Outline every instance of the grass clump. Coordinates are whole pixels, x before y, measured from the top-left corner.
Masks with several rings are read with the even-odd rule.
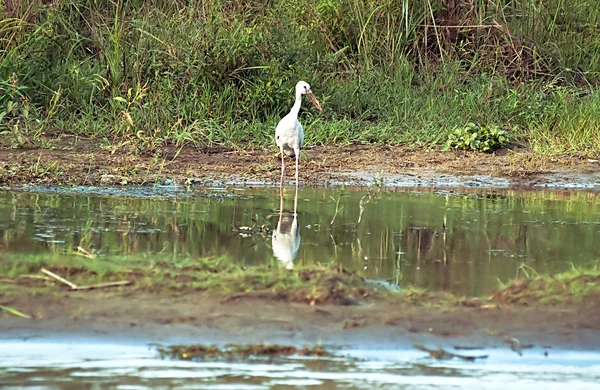
[[[518,279],[493,294],[492,299],[498,303],[520,305],[551,304],[565,304],[569,303],[580,304],[586,301],[597,301],[600,297],[600,269],[597,267],[583,270],[574,268],[570,271],[554,275],[535,275],[522,279]]]

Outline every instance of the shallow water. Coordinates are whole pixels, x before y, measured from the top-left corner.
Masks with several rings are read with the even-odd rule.
[[[481,295],[516,276],[534,272],[558,272],[597,263],[600,252],[600,206],[598,195],[594,193],[498,190],[484,194],[462,194],[449,191],[425,192],[379,192],[375,189],[341,190],[301,188],[297,196],[297,218],[293,218],[295,190],[286,188],[284,195],[284,213],[280,213],[279,189],[251,188],[187,188],[167,186],[150,188],[78,188],[69,191],[53,188],[38,192],[0,191],[0,252],[21,253],[54,253],[75,250],[80,246],[100,256],[141,254],[196,257],[227,255],[248,266],[263,264],[286,267],[324,263],[339,263],[370,278],[385,280],[401,287],[406,284],[469,295]]]
[[[565,271],[571,267],[595,264],[600,254],[600,249],[594,244],[600,237],[600,210],[597,194],[568,192],[523,192],[506,190],[480,193],[378,191],[363,189],[348,191],[306,188],[285,190],[282,209],[278,190],[261,188],[211,188],[156,187],[150,188],[78,188],[67,191],[55,188],[0,192],[0,253],[27,254],[53,254],[76,250],[78,246],[97,254],[96,261],[121,255],[196,257],[226,254],[248,266],[263,264],[282,267],[336,262],[373,279],[384,280],[401,287],[408,284],[478,296],[521,273]],[[459,360],[434,361],[417,349],[333,350],[337,357],[324,359],[286,357],[240,361],[189,362],[160,359],[155,348],[133,342],[98,342],[82,339],[47,340],[38,337],[20,340],[0,336],[0,388],[30,389],[426,389],[430,388],[471,389],[600,389],[600,355],[594,351],[571,351],[537,346],[518,355],[506,347],[464,351],[447,348],[451,352],[474,356],[487,354],[489,358],[470,362]]]
[[[600,355],[588,352],[573,352],[550,349],[547,357],[541,349],[527,350],[522,357],[506,349],[494,349],[460,352],[466,355],[488,354],[489,358],[472,362],[453,360],[436,361],[417,350],[338,350],[335,358],[306,358],[296,357],[239,361],[212,361],[200,362],[161,360],[153,346],[84,342],[62,342],[57,343],[39,341],[15,342],[0,342],[0,381],[5,389],[156,389],[241,389],[417,389],[439,388],[462,389],[500,389],[513,388],[542,389],[600,389]]]

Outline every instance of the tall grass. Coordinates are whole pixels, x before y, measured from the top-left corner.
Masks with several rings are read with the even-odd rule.
[[[239,0],[223,1],[195,0],[170,2],[155,0],[25,0],[5,1],[0,16],[0,140],[18,147],[34,142],[42,134],[74,133],[98,136],[114,147],[136,144],[139,148],[154,150],[165,143],[226,144],[270,144],[275,123],[291,107],[293,86],[300,78],[309,81],[324,103],[325,113],[317,117],[311,110],[306,110],[307,142],[315,144],[361,142],[377,142],[430,144],[442,142],[452,128],[470,122],[501,125],[542,153],[574,153],[599,156],[599,144],[593,137],[600,125],[593,113],[599,102],[595,87],[600,77],[600,38],[599,30],[600,4],[582,0],[550,0],[540,3],[527,0]],[[567,148],[560,139],[570,140]]]

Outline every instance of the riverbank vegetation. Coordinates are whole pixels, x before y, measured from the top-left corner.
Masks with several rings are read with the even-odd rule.
[[[144,256],[90,260],[92,256],[84,252],[80,256],[76,255],[7,255],[2,260],[0,271],[12,281],[0,289],[6,295],[18,294],[28,291],[33,294],[58,292],[64,290],[90,290],[89,286],[99,286],[98,290],[109,288],[122,288],[142,294],[157,294],[161,296],[181,296],[195,292],[206,292],[233,300],[246,296],[250,297],[316,304],[328,303],[350,305],[375,294],[375,289],[364,282],[363,278],[338,266],[321,266],[303,267],[290,271],[279,267],[267,266],[246,268],[226,257],[193,259],[189,258],[175,258],[167,260],[159,260]]]
[[[4,277],[0,286],[0,293],[8,298],[21,295],[51,295],[66,292],[97,290],[106,291],[118,289],[124,294],[171,296],[177,297],[203,292],[222,297],[224,302],[239,299],[261,299],[304,303],[312,305],[332,304],[337,305],[355,305],[371,299],[384,299],[401,304],[434,307],[466,306],[487,308],[506,305],[523,306],[573,304],[584,304],[597,301],[600,296],[600,269],[597,264],[588,268],[574,267],[566,272],[551,274],[538,274],[523,265],[519,277],[500,287],[488,297],[468,298],[443,292],[428,291],[408,285],[397,289],[390,289],[388,284],[368,280],[338,265],[322,265],[285,270],[279,267],[265,266],[246,268],[226,257],[191,259],[167,259],[159,260],[144,256],[92,258],[84,251],[79,254],[33,255],[0,255],[0,272]]]
[[[193,144],[199,147],[221,144],[226,146],[271,145],[274,126],[291,105],[293,86],[300,78],[308,81],[324,105],[323,115],[308,109],[304,112],[307,144],[386,143],[421,145],[446,144],[449,135],[469,124],[506,131],[509,141],[532,148],[538,155],[600,156],[600,91],[596,88],[600,77],[600,3],[582,0],[532,2],[528,0],[400,0],[396,1],[316,0],[235,0],[231,1],[81,0],[4,0],[0,8],[0,144],[6,147],[50,147],[49,138],[67,134],[93,136],[106,150],[153,153],[166,144]]]

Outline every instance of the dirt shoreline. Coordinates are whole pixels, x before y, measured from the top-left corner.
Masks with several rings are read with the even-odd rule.
[[[318,186],[337,185],[384,185],[392,187],[440,187],[495,188],[522,187],[600,190],[600,165],[597,161],[574,157],[554,158],[538,157],[523,149],[505,150],[492,154],[444,150],[404,146],[370,145],[347,145],[349,146],[306,147],[301,154],[300,178],[304,185]],[[202,149],[165,147],[157,154],[135,154],[120,152],[113,153],[100,147],[100,141],[70,137],[52,140],[52,149],[0,149],[0,186],[12,186],[37,184],[92,185],[115,185],[168,183],[210,185],[221,184],[277,185],[280,177],[280,160],[276,149],[233,150],[220,147],[207,147]],[[286,185],[292,183],[294,172],[294,159],[287,159]]]
[[[600,305],[595,302],[589,304],[529,307],[493,305],[474,307],[463,305],[448,307],[400,303],[391,299],[376,298],[357,305],[348,306],[329,304],[312,306],[307,304],[251,297],[230,300],[218,295],[197,292],[177,297],[130,293],[125,289],[110,291],[68,292],[30,296],[23,294],[2,300],[3,305],[9,305],[31,314],[33,319],[18,318],[7,314],[0,316],[0,341],[63,339],[126,340],[130,342],[170,344],[191,344],[266,343],[301,346],[321,343],[325,346],[352,348],[389,349],[411,348],[413,344],[450,347],[511,348],[511,339],[516,338],[523,347],[600,350]]]

